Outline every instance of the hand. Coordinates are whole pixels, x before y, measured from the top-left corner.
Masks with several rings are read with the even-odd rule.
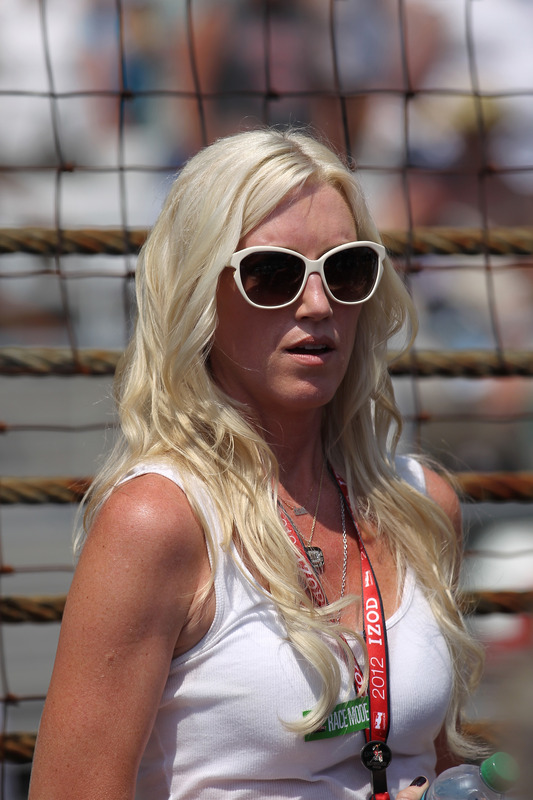
[[[413,781],[410,786],[400,791],[396,796],[396,800],[420,800],[425,792],[429,787],[429,783],[425,776],[420,776]]]

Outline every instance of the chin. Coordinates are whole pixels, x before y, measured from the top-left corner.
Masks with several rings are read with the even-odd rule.
[[[298,392],[291,395],[286,399],[286,408],[290,407],[296,411],[307,411],[320,409],[328,405],[336,393],[329,391],[328,392],[315,389],[314,391],[302,392]]]

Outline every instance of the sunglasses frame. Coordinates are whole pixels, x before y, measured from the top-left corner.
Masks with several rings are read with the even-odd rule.
[[[290,305],[300,298],[304,290],[310,275],[315,273],[320,275],[324,289],[329,298],[335,302],[344,305],[353,306],[361,304],[369,300],[377,289],[383,273],[383,262],[386,255],[386,250],[384,246],[378,243],[369,241],[354,241],[339,245],[326,252],[317,260],[308,259],[299,252],[287,248],[276,246],[252,246],[235,252],[230,259],[228,266],[234,270],[234,279],[241,294],[248,303],[254,307],[266,310],[274,310],[284,308]],[[267,252],[285,253],[298,257],[305,264],[305,270],[300,288],[295,296],[289,301],[276,305],[261,305],[252,301],[245,292],[240,272],[240,266],[242,261],[247,255],[261,252]],[[374,285],[371,291],[364,299],[352,301],[345,301],[337,299],[330,290],[325,277],[324,266],[327,259],[336,253],[347,249],[365,247],[372,249],[378,257],[378,270]]]

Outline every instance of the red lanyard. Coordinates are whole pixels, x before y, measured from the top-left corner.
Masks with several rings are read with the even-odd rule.
[[[370,727],[364,731],[367,743],[361,752],[361,760],[366,767],[371,770],[373,790],[372,798],[376,800],[389,800],[385,775],[385,771],[391,759],[390,749],[386,744],[390,723],[388,650],[385,618],[380,591],[351,507],[346,482],[333,470],[336,480],[347,506],[356,532],[361,562],[363,613],[363,629],[368,652],[369,674],[368,690],[370,713]],[[299,565],[306,579],[308,589],[316,605],[322,607],[327,604],[327,598],[305,551],[305,546],[282,507],[280,507],[280,516],[289,537],[297,549]],[[363,674],[356,661],[354,673],[354,681],[358,693],[363,683]]]
[[[361,560],[363,615],[363,628],[368,654],[369,672],[368,691],[370,710],[370,728],[365,731],[367,743],[361,752],[361,760],[366,767],[371,770],[373,791],[372,798],[376,800],[391,800],[387,790],[386,769],[393,755],[386,743],[390,725],[389,665],[385,616],[379,587],[354,516],[349,498],[347,483],[333,470],[336,480],[349,510],[357,537]]]

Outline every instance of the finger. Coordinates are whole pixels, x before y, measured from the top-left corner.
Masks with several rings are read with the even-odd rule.
[[[396,796],[396,800],[421,800],[424,793],[429,787],[429,783],[425,776],[420,776],[413,781],[411,785],[401,790]]]

